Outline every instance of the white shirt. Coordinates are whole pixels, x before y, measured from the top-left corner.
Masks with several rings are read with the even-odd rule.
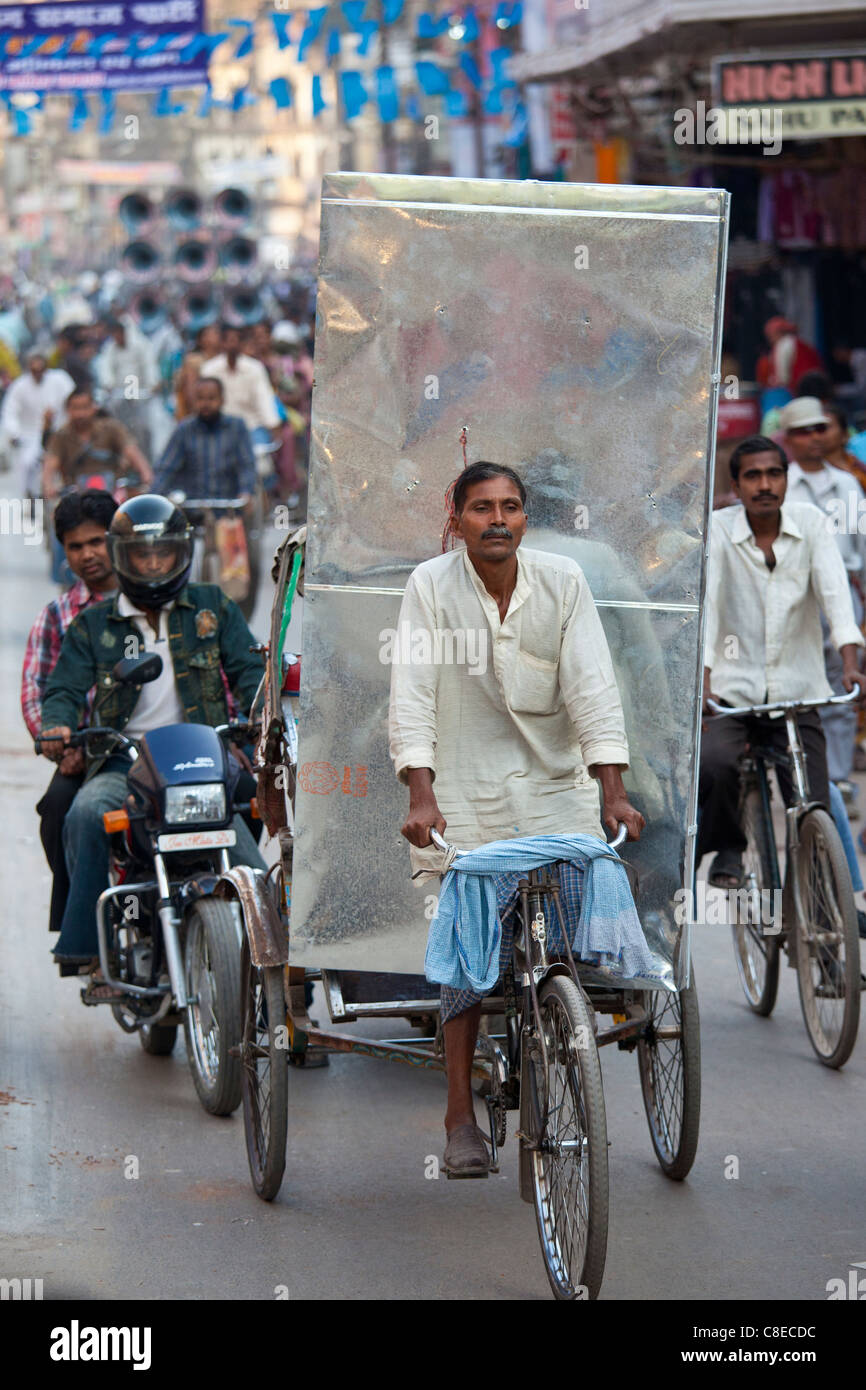
[[[818,470],[808,472],[795,462],[790,462],[788,470],[786,501],[812,504],[839,521],[831,529],[849,574],[859,573],[864,567],[864,538],[859,529],[860,520],[866,527],[866,500],[862,489],[854,475],[826,463]]]
[[[276,408],[273,389],[266,369],[263,364],[254,358],[244,354],[238,356],[234,369],[230,369],[226,354],[222,354],[204,363],[200,371],[200,378],[215,377],[222,383],[224,390],[223,412],[228,415],[240,416],[250,430],[260,427],[271,429],[279,425],[279,414]]]
[[[54,412],[51,427],[54,431],[66,423],[65,402],[74,388],[73,378],[65,370],[48,368],[38,383],[29,370],[10,383],[3,400],[2,426],[10,438],[40,440],[44,429],[44,413],[48,408]]]
[[[408,768],[432,768],[438,805],[448,823],[447,838],[459,847],[470,848],[496,839],[552,833],[588,833],[601,837],[598,786],[585,769],[594,763],[629,765],[623,714],[606,639],[588,586],[579,565],[570,558],[520,547],[517,582],[504,621],[463,548],[420,564],[408,578],[396,634],[380,633],[382,661],[393,660],[389,719],[390,751],[398,777],[407,782]],[[412,849],[413,867],[433,867],[441,855],[436,851]]]
[[[864,643],[855,619],[846,571],[824,515],[812,504],[784,501],[779,534],[772,547],[777,564],[771,572],[750,528],[745,508],[740,504],[715,511],[711,519],[704,665],[711,670],[711,690],[733,706],[830,697],[832,691],[825,674],[819,604],[828,620],[835,646]]]
[[[125,324],[125,342],[122,347],[112,338],[108,339],[95,361],[94,366],[98,380],[103,389],[115,396],[121,396],[126,399],[144,399],[151,395],[159,383],[159,372],[155,354],[148,339],[132,324]],[[127,395],[128,390],[134,390],[134,395]]]
[[[123,732],[131,737],[137,737],[151,730],[168,725],[186,722],[182,702],[177,688],[168,635],[169,612],[173,604],[159,610],[159,634],[155,634],[146,616],[126,595],[120,593],[117,606],[119,614],[133,619],[142,637],[142,649],[138,655],[160,654],[163,663],[162,672],[155,681],[142,685],[140,694]]]

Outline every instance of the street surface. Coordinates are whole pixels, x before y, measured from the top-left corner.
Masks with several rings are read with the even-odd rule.
[[[478,1183],[425,1179],[425,1160],[443,1150],[444,1079],[438,1075],[362,1058],[334,1057],[328,1069],[291,1073],[289,1158],[283,1190],[271,1206],[258,1201],[249,1184],[241,1114],[219,1120],[204,1114],[195,1096],[181,1038],[171,1059],[150,1058],[116,1026],[107,1008],[83,1009],[75,980],[59,978],[49,958],[49,880],[33,808],[50,776],[49,765],[33,755],[18,706],[20,667],[26,636],[40,606],[52,596],[46,550],[14,536],[1,537],[4,599],[0,613],[0,803],[3,832],[3,925],[0,937],[0,1276],[43,1278],[45,1299],[273,1299],[283,1285],[292,1299],[548,1299],[532,1210],[517,1197],[517,1143],[509,1137],[500,1175]],[[863,1035],[843,1072],[828,1072],[815,1060],[801,1019],[794,972],[783,968],[778,1006],[769,1021],[752,1016],[740,992],[728,927],[695,927],[694,956],[702,1019],[703,1097],[701,1136],[695,1167],[685,1184],[670,1184],[655,1164],[643,1110],[635,1055],[602,1050],[610,1146],[611,1222],[603,1299],[825,1299],[827,1280],[847,1277],[850,1264],[866,1259],[863,1116],[866,1111],[866,1042]],[[264,636],[270,600],[268,577],[253,627]],[[406,1033],[399,1023],[378,1027],[381,1037]],[[312,1012],[323,1021],[327,1012],[318,996]]]

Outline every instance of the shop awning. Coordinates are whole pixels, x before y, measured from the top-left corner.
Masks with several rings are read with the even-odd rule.
[[[677,53],[704,60],[715,54],[777,46],[827,47],[830,43],[863,41],[863,0],[756,0],[744,14],[742,0],[685,0],[589,0],[584,9],[577,8],[570,24],[575,37],[558,41],[539,51],[514,54],[509,69],[516,80],[526,82],[558,81],[569,74],[588,82],[600,82],[617,76],[636,75],[656,58]]]

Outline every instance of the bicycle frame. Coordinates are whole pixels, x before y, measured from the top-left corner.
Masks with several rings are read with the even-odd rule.
[[[753,748],[751,755],[755,763],[765,819],[770,831],[767,837],[770,848],[774,878],[773,889],[787,888],[790,879],[796,921],[804,920],[798,875],[790,871],[795,864],[799,842],[799,825],[806,813],[819,804],[810,799],[807,765],[797,719],[798,713],[823,707],[850,703],[860,696],[860,687],[856,686],[849,694],[813,701],[789,701],[753,706],[728,708],[708,699],[707,705],[716,717],[756,718],[761,715],[780,713],[784,715],[788,746],[786,755],[767,747]],[[768,764],[788,767],[791,772],[795,800],[786,809],[786,856],[784,884],[780,874],[769,800],[769,787],[766,769]],[[783,923],[782,936],[788,934]]]

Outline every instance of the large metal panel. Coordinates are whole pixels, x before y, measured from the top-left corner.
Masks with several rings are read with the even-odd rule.
[[[402,589],[412,567],[440,552],[445,490],[462,465],[458,437],[462,425],[469,430],[469,459],[489,458],[515,466],[528,483],[531,527],[525,545],[571,554],[584,568],[608,630],[633,749],[629,788],[651,825],[645,843],[628,853],[641,867],[639,906],[648,935],[670,955],[675,937],[670,898],[690,873],[704,552],[712,466],[727,195],[718,191],[452,180],[346,174],[327,177],[323,196],[304,635],[304,653],[291,955],[296,964],[415,972],[423,968],[426,887],[410,884],[408,848],[398,835],[408,801],[388,759],[386,724],[390,668],[380,660],[381,632],[395,624]]]

